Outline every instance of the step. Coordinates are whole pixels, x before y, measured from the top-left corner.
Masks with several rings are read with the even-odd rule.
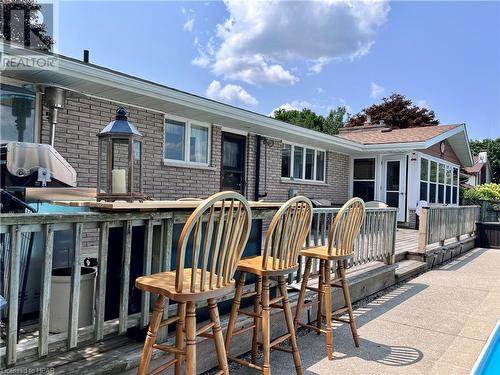
[[[400,282],[416,276],[426,271],[427,266],[425,262],[423,262],[416,260],[412,260],[408,259],[406,260],[402,260],[396,263],[397,268],[395,272],[396,274],[396,278],[397,282]]]
[[[406,259],[407,257],[408,251],[400,251],[402,252],[397,252],[395,253],[395,257],[394,262],[397,263]]]

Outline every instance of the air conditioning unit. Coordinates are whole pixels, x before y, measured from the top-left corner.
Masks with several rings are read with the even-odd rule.
[[[483,151],[484,152],[479,152],[478,157],[478,162],[481,163],[486,163],[487,161],[487,152]]]

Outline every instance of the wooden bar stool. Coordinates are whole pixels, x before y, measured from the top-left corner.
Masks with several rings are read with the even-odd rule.
[[[350,295],[345,273],[344,261],[354,256],[354,242],[358,235],[365,215],[365,208],[363,200],[359,198],[352,198],[344,205],[335,217],[334,221],[329,233],[328,246],[323,246],[308,248],[301,251],[300,255],[306,257],[306,263],[295,315],[295,326],[301,325],[318,333],[325,333],[328,359],[333,359],[333,347],[332,320],[350,324],[355,346],[359,348],[359,339],[353,313]],[[317,293],[317,300],[310,302],[306,305],[318,304],[318,308],[316,326],[299,322],[303,306],[306,289]],[[345,303],[344,307],[332,312],[331,287],[342,288]],[[311,271],[312,259],[318,259],[320,263],[319,280],[318,288],[309,287],[308,282]],[[337,279],[332,281],[330,276],[331,272],[331,261],[337,261]],[[325,309],[326,327],[322,330],[322,312],[323,304]],[[347,311],[349,316],[349,320],[333,316]]]
[[[176,262],[176,270],[136,278],[136,287],[158,295],[153,311],[137,374],[147,374],[153,349],[157,349],[175,354],[174,358],[152,371],[153,375],[159,373],[175,363],[175,375],[181,374],[183,356],[186,357],[186,374],[192,375],[196,373],[196,336],[210,337],[214,339],[219,363],[220,373],[229,374],[223,336],[216,302],[216,298],[230,293],[235,289],[234,274],[248,239],[252,217],[249,204],[242,195],[232,192],[220,192],[203,201],[187,220],[179,239]],[[176,322],[176,339],[175,346],[155,343],[158,329]],[[196,302],[207,300],[211,322],[196,330]],[[177,315],[162,321],[164,307],[166,297],[177,302]],[[186,257],[188,241],[193,249]],[[206,332],[212,328],[212,335]]]
[[[270,352],[271,348],[292,353],[297,373],[302,374],[301,362],[296,339],[294,325],[285,282],[285,275],[298,270],[298,255],[303,246],[311,225],[312,215],[312,205],[309,199],[302,197],[295,197],[286,202],[277,212],[272,219],[266,236],[263,254],[242,259],[238,264],[237,270],[241,273],[236,289],[226,335],[226,350],[228,354],[228,359],[266,374],[270,374]],[[247,362],[229,355],[232,338],[236,335],[249,331],[253,329],[252,350],[252,362]],[[270,332],[270,308],[279,308],[283,310],[288,329],[288,333],[271,341]],[[256,275],[255,291],[243,295],[246,273],[251,273]],[[280,296],[270,300],[269,291],[270,286],[269,281],[270,276],[278,277]],[[239,313],[253,318],[253,324],[235,331],[236,320]],[[263,366],[257,365],[257,358],[259,322],[262,326]],[[240,308],[241,298],[254,297],[254,307],[251,312]],[[288,338],[291,342],[292,349],[277,346]]]

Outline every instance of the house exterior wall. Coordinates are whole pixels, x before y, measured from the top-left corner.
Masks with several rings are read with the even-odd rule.
[[[222,127],[215,125],[211,125],[211,155],[209,167],[175,166],[164,162],[163,157],[164,117],[163,113],[125,105],[129,119],[143,135],[143,185],[145,194],[157,199],[175,199],[183,197],[204,197],[220,191]],[[77,185],[83,187],[95,188],[97,179],[97,135],[115,116],[115,111],[121,104],[106,100],[87,97],[67,98],[65,108],[60,110],[58,123],[56,128],[55,149],[77,170]],[[268,139],[269,142],[261,142],[260,179],[260,194],[267,193],[266,200],[273,201],[286,201],[289,189],[296,189],[298,193],[313,198],[327,199],[336,204],[342,204],[348,199],[350,156],[328,151],[326,158],[326,183],[291,182],[281,179],[281,165],[282,141],[278,139]],[[257,134],[247,134],[246,151],[245,195],[251,200],[255,199]],[[50,125],[45,114],[42,118],[41,135],[41,143],[49,143]]]
[[[437,143],[430,147],[424,150],[418,150],[421,152],[428,155],[450,162],[454,164],[461,165],[460,161],[453,150],[451,146],[447,140],[445,140],[446,145],[444,154],[441,154],[440,147],[440,143]]]

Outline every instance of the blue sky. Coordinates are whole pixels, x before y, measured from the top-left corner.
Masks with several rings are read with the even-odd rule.
[[[277,4],[234,1],[218,2],[138,2],[88,2],[62,1],[59,6],[59,34],[56,48],[57,52],[81,59],[83,49],[89,49],[91,62],[200,95],[206,96],[267,115],[277,107],[296,108],[309,107],[319,113],[327,113],[330,108],[345,104],[352,114],[394,92],[403,93],[415,102],[434,110],[441,123],[467,123],[470,138],[500,137],[500,2],[428,2],[366,2],[308,3],[290,2]]]

